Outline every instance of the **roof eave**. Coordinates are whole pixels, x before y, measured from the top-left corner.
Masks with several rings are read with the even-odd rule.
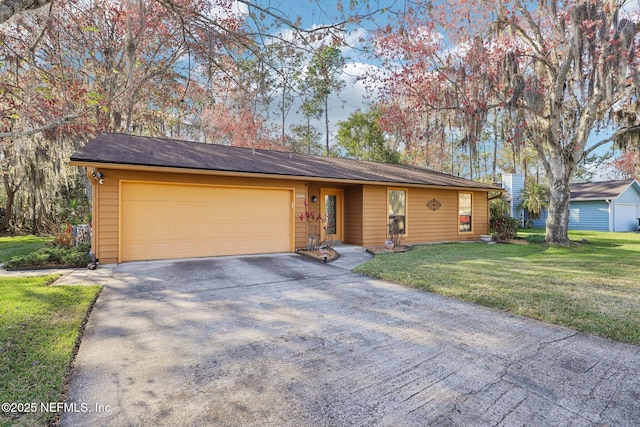
[[[380,181],[348,179],[299,175],[289,175],[273,174],[254,172],[242,172],[218,170],[185,168],[164,166],[159,166],[119,163],[95,161],[91,160],[72,160],[69,162],[69,166],[98,168],[109,169],[116,169],[134,171],[176,173],[185,173],[201,175],[218,176],[246,177],[288,180],[294,179],[317,182],[333,182],[345,184],[361,184],[401,186],[419,188],[430,188],[460,190],[488,192],[505,192],[506,190],[489,186],[485,187],[455,186],[394,181]]]
[[[615,200],[619,197],[594,197],[592,198],[571,198],[570,201],[576,201],[574,202],[583,201],[600,201]]]

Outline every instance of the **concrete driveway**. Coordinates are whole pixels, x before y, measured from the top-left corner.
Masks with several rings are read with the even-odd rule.
[[[305,260],[294,254],[274,255],[123,264],[117,267],[90,317],[71,381],[61,425],[158,426],[164,425],[255,426],[424,426],[428,425],[583,426],[601,425],[640,426],[640,348],[596,338],[581,333],[351,273],[347,264],[325,265]]]

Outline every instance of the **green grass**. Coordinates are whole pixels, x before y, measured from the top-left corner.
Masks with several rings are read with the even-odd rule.
[[[56,246],[50,247],[43,247],[25,255],[12,257],[4,263],[4,267],[9,270],[34,268],[83,267],[87,265],[91,260],[89,255],[90,245],[86,244],[82,244],[69,248]]]
[[[40,403],[62,402],[66,378],[79,336],[88,311],[99,294],[100,286],[48,286],[57,276],[50,275],[24,278],[14,278],[0,277],[0,403],[28,403],[37,405],[38,411],[18,414],[0,411],[0,426],[11,426],[20,425],[27,426],[52,424],[58,414],[40,411]]]
[[[48,238],[32,236],[19,236],[17,237],[4,237],[0,238],[0,262],[4,263],[4,268],[9,270],[14,269],[49,268],[84,267],[90,262],[89,250],[91,245],[85,244],[78,245],[71,248],[50,245],[52,239]]]
[[[27,236],[5,237],[0,237],[0,262],[4,262],[15,256],[23,256],[35,251],[46,246],[51,239],[31,235]]]
[[[462,243],[421,245],[406,253],[378,255],[371,261],[358,267],[357,272],[503,310],[619,341],[640,345],[640,235],[635,233],[604,233],[575,231],[568,236],[575,243],[569,248],[532,243],[528,245],[506,244]],[[518,233],[531,241],[541,242],[544,230],[529,230]]]

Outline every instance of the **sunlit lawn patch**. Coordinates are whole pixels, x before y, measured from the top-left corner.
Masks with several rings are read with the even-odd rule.
[[[0,402],[12,404],[36,404],[38,411],[17,413],[9,406],[10,411],[0,411],[0,425],[44,425],[55,420],[57,414],[40,410],[40,403],[62,402],[65,380],[83,324],[89,309],[97,297],[100,287],[96,286],[48,286],[57,276],[39,276],[27,278],[0,278]]]
[[[30,236],[0,237],[0,262],[4,262],[9,259],[15,256],[23,256],[35,251],[46,246],[51,239],[42,237],[29,235]]]

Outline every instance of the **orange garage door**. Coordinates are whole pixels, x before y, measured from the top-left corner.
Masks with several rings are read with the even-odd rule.
[[[293,191],[288,189],[267,189],[126,182],[121,184],[120,261],[144,260],[265,253],[288,252],[293,250],[292,230],[293,224],[292,211]]]

